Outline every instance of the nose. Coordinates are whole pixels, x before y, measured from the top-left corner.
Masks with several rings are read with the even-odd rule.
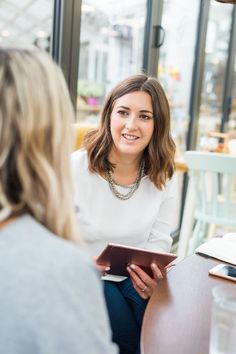
[[[130,131],[136,130],[137,128],[137,120],[135,115],[130,115],[126,121],[126,128]]]

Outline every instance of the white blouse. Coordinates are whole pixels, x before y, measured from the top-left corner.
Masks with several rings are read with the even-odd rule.
[[[147,176],[143,177],[139,187],[131,198],[127,200],[121,200],[114,196],[107,181],[99,175],[88,170],[88,165],[87,152],[83,149],[75,151],[72,155],[72,166],[75,184],[75,201],[80,232],[80,236],[87,245],[89,253],[94,256],[99,255],[108,242],[117,243],[136,247],[140,247],[152,250],[169,252],[171,247],[172,240],[170,233],[172,230],[172,225],[176,210],[177,192],[177,180],[175,175],[166,183],[166,187],[161,191],[157,189]]]

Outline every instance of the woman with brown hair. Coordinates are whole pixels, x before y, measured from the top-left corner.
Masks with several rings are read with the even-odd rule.
[[[40,354],[117,353],[116,349],[110,340],[110,332],[101,285],[94,265],[75,244],[78,240],[77,225],[74,212],[69,158],[72,150],[72,131],[71,126],[74,116],[67,87],[60,68],[45,54],[34,49],[0,49],[0,270],[0,347],[2,353],[15,354]]]
[[[89,132],[84,141],[84,148],[75,152],[72,157],[72,163],[77,187],[75,198],[78,218],[81,234],[92,256],[96,256],[101,252],[108,242],[116,243],[160,251],[170,251],[172,238],[170,236],[172,221],[175,213],[176,191],[176,180],[174,176],[174,163],[175,145],[170,134],[170,114],[168,102],[160,83],[154,78],[141,74],[129,77],[118,84],[107,97],[101,116],[101,122],[99,128]],[[106,275],[105,288],[105,295],[112,328],[114,340],[119,344],[121,353],[134,353],[138,351],[140,330],[143,314],[147,301],[160,280],[165,276],[155,264],[151,264],[153,277],[149,276],[136,265],[128,267],[130,278],[116,279]],[[103,272],[107,272],[107,267],[97,266]]]

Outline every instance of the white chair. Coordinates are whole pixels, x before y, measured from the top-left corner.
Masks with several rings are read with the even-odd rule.
[[[213,224],[231,228],[236,228],[236,198],[235,194],[236,188],[235,184],[236,176],[236,157],[228,154],[193,151],[187,151],[185,154],[185,160],[189,170],[189,180],[184,210],[179,243],[178,254],[181,259],[187,254],[193,253],[197,246],[203,242],[206,237],[208,225]]]

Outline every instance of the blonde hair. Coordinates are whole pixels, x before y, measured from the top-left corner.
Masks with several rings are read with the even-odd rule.
[[[74,114],[67,87],[61,70],[46,54],[37,50],[9,49],[0,49],[0,209],[5,218],[7,214],[13,216],[28,213],[34,217],[42,224],[54,233],[66,239],[77,239],[77,230],[74,209],[69,157],[72,150],[72,123]]]

